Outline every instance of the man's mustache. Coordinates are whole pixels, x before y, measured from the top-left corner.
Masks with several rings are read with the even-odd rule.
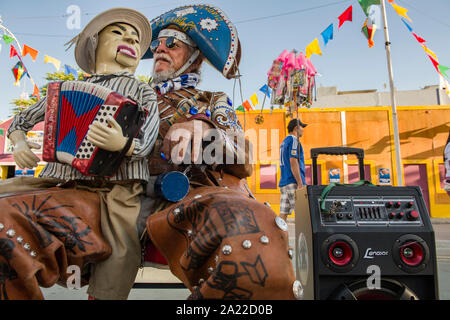
[[[154,59],[155,63],[159,60],[163,60],[170,63],[170,65],[173,65],[173,61],[169,55],[165,53],[158,53],[154,54]]]

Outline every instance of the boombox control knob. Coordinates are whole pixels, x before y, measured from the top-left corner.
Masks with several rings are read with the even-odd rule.
[[[400,202],[396,202],[394,205],[395,208],[399,208],[401,205],[401,203]]]
[[[409,203],[408,201],[407,207],[410,208],[415,204],[413,203],[415,202],[411,201]]]
[[[389,208],[393,206],[393,202],[391,201],[386,203],[386,207]]]
[[[409,220],[417,220],[419,217],[419,212],[415,210],[413,210],[409,212],[407,217],[408,217]]]
[[[397,217],[400,219],[404,217],[405,213],[404,212],[400,212]]]
[[[394,219],[396,215],[396,213],[392,212],[390,214],[389,212],[389,217],[390,219]]]

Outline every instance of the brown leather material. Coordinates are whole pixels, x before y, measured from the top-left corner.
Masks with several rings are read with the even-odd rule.
[[[71,265],[79,266],[82,273],[81,285],[88,283],[83,276],[83,272],[89,264],[104,260],[111,254],[111,248],[103,239],[100,227],[100,202],[96,193],[73,189],[51,188],[45,190],[25,192],[0,197],[0,206],[2,210],[0,221],[3,227],[0,233],[0,299],[44,299],[39,286],[48,287],[58,283],[64,286],[72,273],[67,273],[67,267]]]
[[[233,190],[216,187],[199,187],[191,190],[186,198],[149,217],[147,221],[147,229],[151,240],[167,261],[171,270],[191,291],[190,299],[295,299],[292,288],[295,278],[293,266],[289,254],[288,233],[280,229],[275,222],[276,214],[268,207]],[[227,246],[231,246],[231,253],[227,254]],[[263,243],[265,239],[263,236],[267,237],[269,243]],[[250,248],[244,248],[244,244],[250,244]]]

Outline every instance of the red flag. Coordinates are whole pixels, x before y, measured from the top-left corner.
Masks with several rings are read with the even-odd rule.
[[[30,55],[34,62],[35,61],[38,53],[38,51],[24,44],[23,47],[23,54],[21,55],[26,56],[27,54],[31,54]]]
[[[251,110],[252,109],[253,109],[251,105],[248,101],[247,99],[243,104],[242,104],[247,111]]]
[[[426,42],[424,39],[414,33],[412,33],[415,38],[416,38],[419,43],[423,43]]]
[[[32,96],[36,96],[39,101],[40,99],[39,90],[37,86],[36,85],[35,83],[34,85],[34,90]]]
[[[338,18],[339,20],[339,24],[338,29],[340,28],[342,24],[346,21],[352,21],[352,5],[346,9]]]
[[[18,55],[17,51],[13,45],[11,45],[10,52],[10,58],[12,58],[17,55],[18,57]]]
[[[438,61],[437,61],[431,56],[427,54],[427,55],[430,59],[434,66],[438,72],[439,74],[440,72],[438,66],[439,65]]]

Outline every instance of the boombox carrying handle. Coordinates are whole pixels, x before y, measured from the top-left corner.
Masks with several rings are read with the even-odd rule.
[[[313,185],[318,185],[317,168],[317,158],[319,154],[338,155],[355,154],[358,158],[360,176],[360,180],[365,180],[364,167],[364,150],[360,148],[342,147],[323,147],[321,148],[312,148],[311,153],[313,172]]]

